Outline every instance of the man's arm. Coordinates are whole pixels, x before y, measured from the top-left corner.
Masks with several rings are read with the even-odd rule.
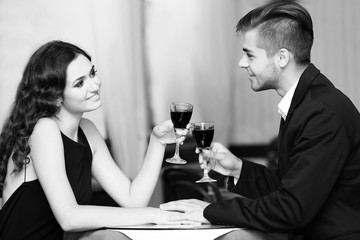
[[[233,154],[220,143],[214,142],[211,147],[211,150],[207,150],[203,152],[204,156],[210,159],[210,163],[211,169],[223,175],[230,177],[228,186],[230,191],[231,191],[246,197],[253,198],[265,195],[275,190],[280,182],[279,177],[274,171],[271,171],[267,168],[265,166],[248,161],[240,159]]]
[[[280,156],[279,162],[282,176],[281,181],[275,191],[261,197],[254,199],[237,198],[210,204],[204,209],[204,217],[214,224],[232,224],[243,227],[247,227],[265,231],[281,230],[286,231],[296,231],[307,225],[317,214],[331,195],[343,165],[347,158],[349,151],[349,140],[341,121],[335,116],[331,110],[320,104],[302,106],[302,110],[297,112],[296,119],[288,129],[281,149],[288,154]],[[241,176],[246,172],[244,163]],[[239,182],[236,187],[241,192]],[[248,184],[256,184],[248,180]],[[245,188],[249,188],[243,181]]]

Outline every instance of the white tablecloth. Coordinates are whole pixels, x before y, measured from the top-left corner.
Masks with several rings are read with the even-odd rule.
[[[162,240],[190,240],[194,239],[203,240],[212,240],[222,235],[235,230],[239,230],[241,228],[234,227],[214,225],[202,225],[198,226],[188,225],[142,225],[140,226],[129,226],[119,229],[113,229],[114,231],[118,231],[124,234],[130,238],[134,240],[147,240],[151,239]]]

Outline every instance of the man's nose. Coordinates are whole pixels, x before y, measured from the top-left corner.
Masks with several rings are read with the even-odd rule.
[[[247,56],[243,55],[240,60],[238,64],[239,66],[239,67],[243,68],[247,68],[249,65],[247,59],[246,61],[246,57]]]

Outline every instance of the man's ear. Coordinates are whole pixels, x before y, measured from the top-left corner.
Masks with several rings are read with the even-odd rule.
[[[287,49],[283,48],[278,51],[278,62],[279,66],[283,68],[289,63],[290,59],[290,53]]]

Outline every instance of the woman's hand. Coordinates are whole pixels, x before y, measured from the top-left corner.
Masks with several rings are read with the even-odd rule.
[[[172,124],[171,120],[168,120],[164,122],[155,126],[153,129],[152,135],[156,138],[159,143],[164,144],[164,145],[173,143],[178,142],[182,143],[185,139],[190,127],[190,124],[188,124],[187,128],[183,130],[178,128],[176,134],[174,130],[173,123]]]

